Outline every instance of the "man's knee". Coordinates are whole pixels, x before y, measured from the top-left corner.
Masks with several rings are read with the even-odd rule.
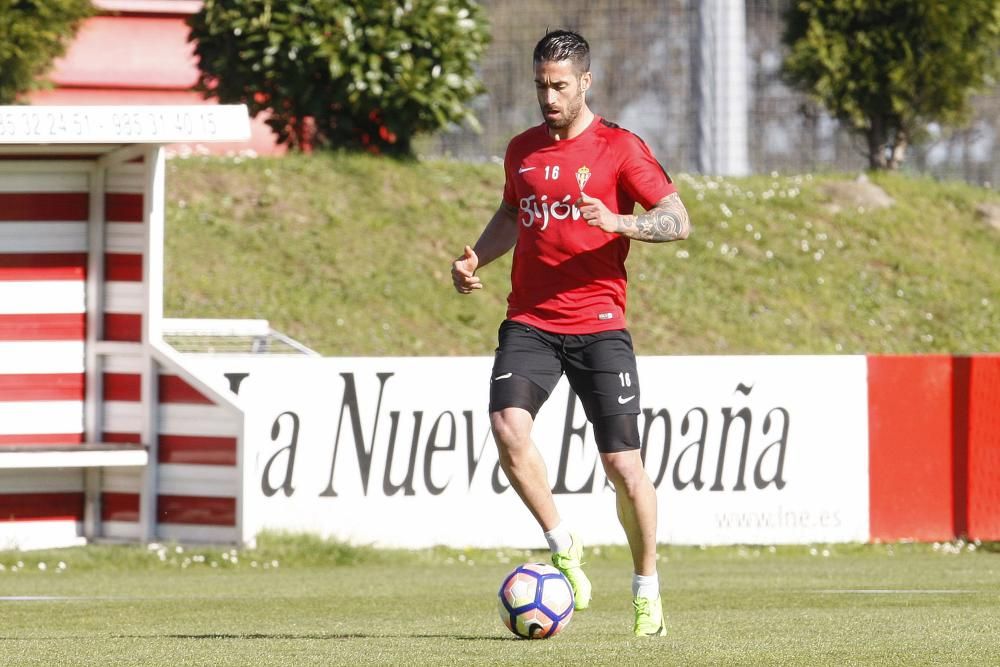
[[[616,489],[624,490],[627,494],[631,496],[646,485],[651,483],[644,467],[640,451],[636,449],[609,453],[601,453],[601,461],[608,479]]]
[[[528,412],[519,408],[507,408],[490,413],[492,433],[501,452],[519,449],[530,442],[530,436],[533,420]]]

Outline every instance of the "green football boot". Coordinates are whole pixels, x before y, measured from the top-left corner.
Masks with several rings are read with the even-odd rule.
[[[651,599],[643,597],[636,597],[633,602],[635,613],[634,635],[639,636],[666,636],[666,631],[663,615],[661,598]]]
[[[578,537],[573,534],[570,548],[564,551],[557,552],[552,555],[553,564],[567,579],[570,583],[574,594],[574,610],[580,610],[587,609],[590,604],[592,592],[591,583],[582,569],[582,563],[583,547]]]

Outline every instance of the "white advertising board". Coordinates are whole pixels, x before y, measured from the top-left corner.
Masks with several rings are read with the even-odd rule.
[[[501,472],[487,414],[490,358],[215,358],[190,356],[192,370],[222,386],[234,386],[247,416],[246,454],[255,487],[243,490],[251,521],[260,529],[306,531],[353,542],[390,546],[543,546],[541,533]],[[640,357],[641,411],[639,422],[646,468],[658,489],[659,541],[678,544],[771,544],[868,540],[868,458],[866,364],[864,357],[759,357]],[[615,512],[614,492],[606,481],[582,407],[563,379],[539,414],[534,430],[562,516],[590,544],[625,543]]]

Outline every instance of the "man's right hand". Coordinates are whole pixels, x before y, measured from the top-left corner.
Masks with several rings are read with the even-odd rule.
[[[464,249],[464,254],[453,262],[452,271],[452,276],[455,289],[462,294],[468,294],[477,289],[482,289],[482,284],[479,278],[474,275],[479,263],[478,257],[471,246],[466,245]]]

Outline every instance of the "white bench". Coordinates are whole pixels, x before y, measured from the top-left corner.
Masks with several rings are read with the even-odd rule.
[[[0,446],[0,469],[63,468],[116,467],[125,466],[145,466],[148,462],[148,450],[144,445],[125,443],[87,443],[78,445],[12,445]]]

